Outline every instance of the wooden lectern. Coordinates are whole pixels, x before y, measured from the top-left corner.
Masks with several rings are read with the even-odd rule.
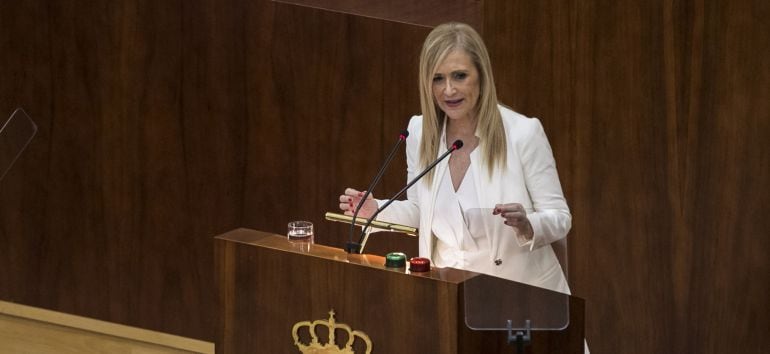
[[[464,319],[463,290],[464,283],[480,274],[456,269],[434,269],[425,273],[411,273],[403,268],[386,268],[381,256],[348,254],[341,249],[319,245],[291,242],[283,236],[246,229],[237,229],[215,238],[216,273],[219,290],[219,322],[216,346],[217,353],[301,353],[294,340],[306,343],[312,340],[310,324],[316,322],[312,329],[321,343],[327,342],[330,321],[336,325],[335,336],[340,348],[350,338],[356,339],[356,353],[363,353],[366,344],[357,335],[364,334],[370,339],[373,353],[515,353],[514,348],[507,344],[505,331],[475,331],[466,327]],[[532,345],[526,346],[526,353],[583,353],[583,323],[584,303],[582,299],[569,297],[569,327],[558,331],[533,331]]]

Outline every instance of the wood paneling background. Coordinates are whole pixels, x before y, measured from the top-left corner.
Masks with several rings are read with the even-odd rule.
[[[338,246],[346,240],[346,227],[321,220],[344,186],[365,186],[410,116],[419,110],[416,63],[420,45],[429,28],[266,1],[148,0],[104,2],[30,0],[23,2],[0,2],[0,116],[21,105],[39,125],[39,133],[0,186],[0,299],[213,341],[216,307],[213,277],[213,235],[241,226],[283,234],[288,219],[309,219],[317,224],[317,241]],[[501,99],[524,114],[540,117],[549,136],[574,218],[569,251],[570,279],[574,293],[586,299],[586,334],[593,352],[765,352],[770,344],[764,333],[770,330],[768,232],[770,106],[770,3],[761,0],[715,1],[498,1],[482,1],[482,31],[490,49]],[[404,157],[399,156],[376,192],[383,197],[403,185]],[[370,241],[378,253],[400,247],[415,252],[414,240],[378,235]]]

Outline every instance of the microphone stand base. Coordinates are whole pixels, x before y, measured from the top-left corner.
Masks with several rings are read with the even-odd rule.
[[[355,254],[359,254],[361,250],[362,245],[358,243],[350,242],[349,241],[346,245],[345,249],[347,253]]]
[[[514,332],[512,324],[512,320],[507,320],[508,342],[510,344],[515,344],[517,349],[516,352],[519,354],[524,354],[524,346],[531,344],[531,322],[528,318],[525,322],[525,327],[524,331],[518,331]]]

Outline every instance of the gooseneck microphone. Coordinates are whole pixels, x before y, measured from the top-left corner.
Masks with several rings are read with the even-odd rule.
[[[377,210],[367,221],[362,230],[359,240],[358,245],[361,245],[365,239],[367,231],[373,221],[376,219],[377,215],[390,205],[394,201],[398,198],[438,164],[453,152],[462,148],[463,144],[462,140],[457,139],[449,149],[430,164],[419,174],[411,180],[411,181],[384,204],[380,207]]]
[[[397,149],[403,141],[405,141],[409,134],[408,130],[402,130],[399,135],[398,140],[394,145],[385,160],[383,164],[365,192],[364,196],[359,202],[354,211],[350,225],[349,240],[346,246],[346,251],[349,253],[359,253],[361,248],[361,243],[353,243],[353,237],[356,219],[360,210],[364,204],[367,198],[375,187],[379,182],[384,174],[384,172],[395,155]]]

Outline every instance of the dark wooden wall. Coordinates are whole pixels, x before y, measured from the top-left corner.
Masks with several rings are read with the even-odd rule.
[[[344,186],[365,186],[411,114],[418,112],[416,69],[418,51],[428,27],[266,1],[131,1],[103,2],[30,0],[23,2],[0,1],[0,116],[22,105],[40,127],[37,137],[0,185],[0,299],[209,340],[214,340],[213,235],[241,226],[283,234],[288,219],[314,220],[319,243],[342,245],[347,229],[321,220]],[[586,299],[586,335],[594,352],[724,352],[761,353],[770,347],[765,333],[770,328],[768,238],[770,108],[770,3],[762,0],[714,1],[486,1],[470,12],[489,43],[501,100],[527,115],[540,117],[550,138],[574,219],[569,251],[570,279],[574,293]],[[384,197],[403,184],[404,157],[400,155],[376,192]],[[396,248],[417,249],[413,239],[378,237],[370,241],[377,253]]]

